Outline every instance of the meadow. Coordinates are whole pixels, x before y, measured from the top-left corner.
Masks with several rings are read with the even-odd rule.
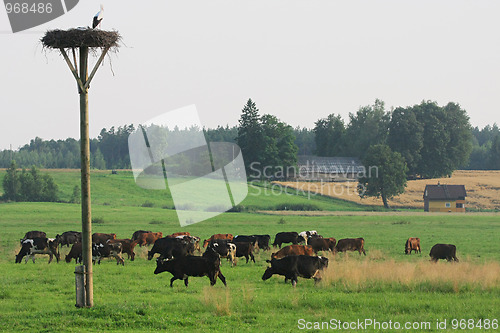
[[[452,319],[474,319],[474,324],[500,318],[500,247],[497,240],[500,230],[500,214],[414,214],[401,212],[396,215],[382,212],[371,214],[364,206],[347,204],[330,198],[281,195],[271,197],[255,196],[246,200],[257,209],[283,204],[313,204],[324,207],[333,214],[336,210],[353,211],[345,214],[316,216],[266,214],[253,211],[223,214],[209,220],[183,228],[179,225],[167,193],[143,190],[134,186],[132,176],[124,172],[112,176],[104,172],[95,172],[92,176],[93,217],[98,218],[92,227],[94,232],[115,232],[119,238],[129,238],[136,229],[148,229],[166,234],[178,231],[187,231],[204,239],[215,233],[250,234],[274,234],[280,231],[317,230],[320,234],[337,238],[364,237],[367,257],[354,253],[327,255],[331,261],[320,283],[300,278],[296,288],[284,283],[283,278],[275,276],[265,282],[261,280],[271,251],[260,251],[256,256],[256,263],[246,263],[240,258],[235,268],[224,260],[221,267],[229,285],[225,288],[219,280],[214,287],[210,287],[208,278],[191,278],[187,289],[180,280],[169,287],[170,273],[152,274],[157,263],[146,259],[147,249],[136,247],[136,261],[125,260],[125,266],[117,266],[115,261],[107,260],[94,267],[94,307],[90,309],[75,309],[74,265],[63,262],[47,264],[48,256],[38,256],[36,262],[14,264],[14,257],[20,247],[19,240],[28,230],[44,230],[50,237],[67,230],[80,230],[80,205],[65,203],[0,203],[0,330],[50,332],[155,331],[230,332],[234,331],[287,332],[298,331],[303,323],[374,319],[379,322],[414,323],[418,328],[398,331],[443,331],[435,326],[446,319],[450,333]],[[428,253],[434,243],[451,243],[456,245],[459,263],[430,263]],[[64,199],[69,197],[74,185],[78,184],[78,173],[70,170],[55,172]],[[421,237],[422,254],[404,255],[404,242],[410,236]],[[495,331],[477,327],[469,331]],[[368,327],[368,331],[392,331]],[[70,249],[62,248],[62,258]],[[426,322],[431,324],[430,329],[423,329]],[[356,328],[342,331],[363,331]]]

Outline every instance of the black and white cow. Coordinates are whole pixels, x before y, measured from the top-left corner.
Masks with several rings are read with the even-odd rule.
[[[266,261],[272,265],[268,267],[262,277],[262,280],[268,280],[272,275],[276,274],[285,276],[285,281],[292,280],[292,284],[295,288],[297,282],[297,278],[301,277],[309,279],[312,278],[317,282],[321,280],[320,271],[328,266],[328,258],[322,257],[300,255],[298,256],[287,256],[281,259],[274,258]]]
[[[316,230],[311,230],[309,231],[305,231],[301,232],[298,234],[299,238],[299,243],[305,242],[305,245],[308,245],[308,241],[310,237],[314,236],[318,236],[318,234]]]
[[[227,258],[227,260],[231,261],[231,265],[232,267],[236,265],[236,245],[227,239],[215,239],[210,241],[205,252],[206,253],[210,251],[215,252],[219,254],[221,258]]]
[[[117,261],[117,265],[120,264],[124,265],[124,261],[121,256],[122,250],[122,243],[92,243],[92,260],[94,264],[97,260],[98,265],[103,257],[114,257]]]
[[[20,263],[23,257],[26,257],[25,262],[26,264],[30,257],[35,264],[35,254],[49,254],[49,264],[52,260],[54,255],[59,263],[60,257],[58,251],[58,247],[57,243],[55,239],[51,239],[44,237],[36,237],[31,239],[25,239],[22,243],[22,247],[20,251],[16,257],[16,263]]]

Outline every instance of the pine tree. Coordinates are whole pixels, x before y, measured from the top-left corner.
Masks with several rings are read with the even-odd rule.
[[[3,187],[4,191],[3,198],[4,200],[8,200],[17,201],[19,195],[20,185],[16,162],[13,160],[3,180]]]
[[[247,175],[251,175],[250,170],[254,172],[261,169],[261,160],[263,148],[263,133],[260,124],[260,117],[255,104],[250,98],[242,109],[242,113],[239,121],[238,134],[236,141],[241,149],[245,163],[245,167],[247,171]]]

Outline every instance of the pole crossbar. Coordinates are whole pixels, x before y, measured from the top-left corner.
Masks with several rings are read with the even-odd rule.
[[[77,71],[76,70],[70,60],[64,48],[60,48],[60,50],[73,75],[77,83],[79,89],[79,93],[80,92],[86,91],[85,90],[83,83],[78,75]]]
[[[94,67],[86,82],[85,83],[84,88],[87,89],[89,88],[91,80],[92,80],[98,68],[104,59],[104,58],[106,54],[109,49],[109,47],[106,47],[103,51],[100,57]]]

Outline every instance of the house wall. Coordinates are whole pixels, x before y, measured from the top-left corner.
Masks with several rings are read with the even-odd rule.
[[[428,200],[428,206],[426,203],[425,206],[429,209],[425,211],[434,212],[465,212],[465,200],[431,200],[433,201]],[[456,208],[457,203],[458,204],[462,204],[463,208]],[[450,203],[450,207],[446,207],[446,203]]]

